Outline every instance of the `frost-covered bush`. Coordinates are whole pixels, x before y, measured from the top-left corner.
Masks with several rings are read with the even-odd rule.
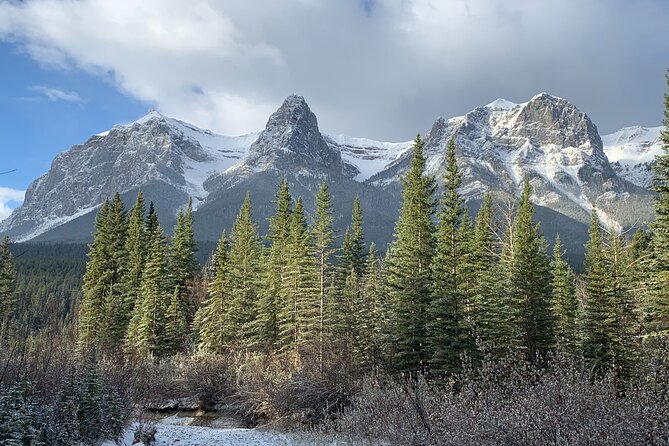
[[[328,426],[353,443],[413,445],[609,445],[617,444],[634,445],[668,444],[669,440],[669,404],[665,377],[657,375],[639,381],[621,391],[612,377],[592,378],[590,372],[573,361],[556,360],[544,366],[533,366],[508,359],[498,362],[487,362],[477,371],[470,370],[448,383],[436,383],[425,380],[365,379],[361,389],[354,397],[351,405],[336,422]]]

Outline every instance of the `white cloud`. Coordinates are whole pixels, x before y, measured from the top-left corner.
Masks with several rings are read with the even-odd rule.
[[[13,188],[0,187],[0,221],[1,221],[8,217],[12,212],[14,208],[22,203],[24,199],[25,191],[21,190],[11,189]]]
[[[0,3],[0,39],[14,43],[48,68],[85,70],[115,84],[124,93],[151,104],[164,113],[225,133],[242,133],[262,128],[269,113],[290,93],[304,94],[326,130],[383,138],[406,139],[427,128],[437,115],[453,116],[502,96],[520,102],[543,90],[569,98],[609,130],[629,123],[657,124],[661,117],[661,96],[664,89],[664,65],[669,57],[669,2],[654,0],[628,2],[621,0],[466,0],[377,0],[373,1],[259,0],[247,3],[236,0],[142,0],[25,0]]]
[[[48,99],[53,102],[60,101],[71,102],[75,102],[80,103],[85,102],[83,98],[76,92],[72,91],[66,91],[59,89],[50,87],[43,85],[37,85],[27,88],[31,91],[37,92],[43,95]]]

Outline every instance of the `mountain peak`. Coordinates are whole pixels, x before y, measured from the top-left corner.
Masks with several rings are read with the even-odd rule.
[[[161,120],[170,119],[165,116],[156,110],[152,109],[145,115],[136,120],[129,125],[139,124],[143,124],[149,121],[154,120]]]
[[[488,108],[494,110],[510,110],[514,108],[520,104],[517,104],[502,98],[499,98],[494,101],[486,105],[485,108]]]

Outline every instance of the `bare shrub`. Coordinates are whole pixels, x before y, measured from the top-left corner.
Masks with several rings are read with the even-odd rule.
[[[562,358],[555,358],[543,368],[508,359],[496,363],[487,361],[478,371],[469,370],[449,383],[434,383],[424,380],[364,379],[360,392],[353,397],[352,404],[332,426],[345,439],[353,443],[419,445],[607,445],[613,444],[640,445],[666,444],[669,440],[669,403],[665,392],[658,391],[658,386],[643,379],[620,392],[612,376],[593,379],[588,371],[577,362]],[[417,407],[423,407],[427,418],[423,419]]]

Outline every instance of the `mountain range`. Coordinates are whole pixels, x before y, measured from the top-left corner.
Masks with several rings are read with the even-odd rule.
[[[313,208],[313,196],[322,180],[327,179],[332,193],[336,228],[342,231],[348,220],[353,200],[359,195],[364,212],[367,238],[383,246],[390,240],[401,201],[401,179],[409,165],[412,142],[384,142],[321,132],[316,117],[302,96],[290,95],[270,117],[263,131],[240,136],[219,135],[154,111],[128,125],[116,125],[55,157],[48,172],[35,180],[27,190],[24,203],[0,224],[0,231],[17,241],[83,242],[90,240],[96,208],[117,190],[129,206],[140,189],[154,203],[165,228],[172,228],[176,213],[192,197],[195,210],[196,237],[200,240],[217,240],[222,230],[230,227],[246,192],[250,192],[261,231],[266,230],[267,219],[273,212],[273,198],[280,178],[286,177],[295,196],[302,196],[309,211]],[[424,135],[428,172],[439,180],[443,171],[445,146],[451,138],[455,141],[457,158],[464,174],[462,191],[473,213],[486,190],[490,190],[501,204],[518,195],[524,177],[530,177],[539,221],[550,240],[559,231],[575,251],[581,251],[592,205],[596,204],[605,226],[618,230],[642,225],[653,219],[652,193],[647,189],[652,179],[652,162],[661,149],[659,135],[661,128],[628,127],[602,137],[589,117],[569,101],[542,92],[521,105],[500,99],[455,118],[438,118]]]

